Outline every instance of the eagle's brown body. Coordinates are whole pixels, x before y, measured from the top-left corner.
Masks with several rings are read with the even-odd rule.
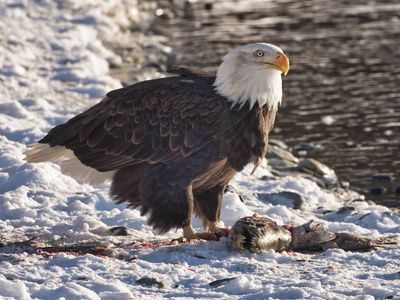
[[[52,147],[59,145],[70,149],[83,164],[102,172],[117,170],[112,179],[111,194],[119,203],[126,202],[133,207],[141,206],[141,214],[150,213],[149,224],[161,233],[189,224],[193,212],[202,217],[205,228],[210,222],[219,222],[220,212],[223,192],[229,181],[249,163],[257,163],[266,154],[268,133],[272,129],[276,111],[263,107],[254,106],[250,111],[248,107],[233,106],[225,98],[216,94],[212,86],[216,78],[211,74],[185,69],[175,69],[171,71],[179,76],[141,82],[130,86],[109,92],[104,100],[65,123],[54,128],[38,143],[47,143]]]

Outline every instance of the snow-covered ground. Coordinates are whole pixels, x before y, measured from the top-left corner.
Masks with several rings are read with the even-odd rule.
[[[157,238],[136,210],[125,209],[125,205],[115,205],[108,195],[108,184],[94,187],[76,181],[61,174],[56,163],[28,164],[23,161],[26,145],[39,140],[52,127],[65,121],[78,112],[98,101],[110,90],[122,86],[119,81],[110,76],[109,64],[121,64],[121,58],[108,49],[110,45],[130,46],[137,49],[137,55],[146,58],[147,49],[162,48],[157,37],[149,37],[139,33],[130,34],[120,28],[135,22],[143,27],[151,18],[148,7],[139,7],[136,1],[118,0],[103,1],[79,0],[1,0],[0,6],[0,233],[0,299],[11,299],[214,299],[380,299],[391,296],[400,300],[400,247],[364,253],[353,253],[335,249],[316,254],[282,253],[242,254],[232,251],[226,241],[159,247],[117,247],[123,242]],[[371,205],[363,201],[353,201],[346,213],[337,213],[344,203],[329,192],[322,190],[313,182],[302,178],[284,177],[266,181],[261,178],[269,172],[260,167],[254,177],[246,170],[234,178],[233,184],[246,200],[244,205],[234,193],[225,194],[221,224],[232,225],[240,217],[257,213],[274,219],[280,224],[287,222],[301,224],[313,219],[329,231],[346,231],[372,237],[399,233],[400,215],[384,207]],[[24,241],[34,237],[43,243],[56,241],[69,243],[95,241],[116,249],[116,256],[105,257],[88,254],[82,256],[60,253],[49,256],[27,253],[18,245],[2,247],[16,241]],[[265,203],[259,194],[290,191],[302,194],[308,203],[300,210],[294,210],[290,206]],[[126,226],[134,230],[129,237],[111,237],[109,227]],[[164,287],[149,286],[135,282],[146,276],[164,283]],[[162,75],[146,71],[131,81]],[[235,278],[218,286],[209,286],[210,282],[227,278]],[[181,235],[181,231],[167,233],[162,238],[170,239]],[[200,221],[194,220],[195,227],[200,227]]]

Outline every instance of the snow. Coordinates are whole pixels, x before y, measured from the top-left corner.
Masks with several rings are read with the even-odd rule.
[[[119,247],[120,243],[138,240],[169,239],[181,236],[182,230],[170,232],[162,237],[157,237],[137,210],[126,209],[125,205],[116,205],[108,195],[108,184],[91,187],[61,174],[56,163],[27,164],[23,160],[27,145],[43,137],[50,128],[65,121],[102,98],[107,91],[120,87],[121,83],[110,75],[109,63],[122,64],[121,58],[110,50],[110,45],[135,46],[139,55],[146,57],[147,46],[161,48],[158,38],[147,36],[139,32],[131,35],[122,29],[133,22],[144,27],[151,19],[150,4],[144,8],[135,1],[114,0],[108,1],[70,0],[66,1],[3,0],[0,4],[0,95],[0,233],[1,241],[20,242],[35,237],[44,243],[54,241],[69,243],[96,241],[116,249],[116,255],[108,257],[89,254],[78,256],[62,252],[48,256],[30,253],[18,246],[0,248],[0,299],[158,299],[162,298],[185,299],[381,299],[389,296],[400,300],[400,246],[372,252],[357,253],[334,249],[321,253],[308,254],[267,252],[262,254],[240,253],[232,251],[226,241],[156,247]],[[288,222],[300,225],[312,219],[329,231],[346,231],[367,236],[379,236],[399,233],[400,216],[398,212],[362,201],[347,202],[304,178],[286,176],[265,181],[264,176],[270,175],[266,167],[260,167],[252,177],[250,167],[235,177],[232,184],[247,199],[244,205],[236,194],[229,192],[224,197],[221,225],[232,225],[240,217],[257,213],[262,216],[268,216],[281,224]],[[285,203],[273,205],[262,201],[257,195],[282,191],[299,193],[307,200],[302,210],[295,210]],[[109,229],[114,226],[126,226],[133,229],[129,237],[112,236]],[[164,283],[164,287],[148,286],[135,282],[144,277],[154,278]],[[162,75],[147,70],[132,81]],[[235,278],[218,286],[209,286],[210,282],[227,278]],[[354,208],[344,213],[337,213],[345,205]],[[193,219],[194,226],[200,231],[201,222]],[[322,122],[329,125],[331,120],[327,118]]]

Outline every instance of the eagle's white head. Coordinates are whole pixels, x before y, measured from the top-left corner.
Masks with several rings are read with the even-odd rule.
[[[274,45],[265,43],[255,43],[239,47],[226,54],[217,72],[217,76],[214,85],[218,94],[222,95],[232,102],[232,107],[236,104],[243,106],[247,101],[250,106],[250,110],[256,103],[261,107],[265,105],[276,110],[282,99],[282,82],[281,75],[282,71],[286,75],[289,69],[289,60],[280,48]]]

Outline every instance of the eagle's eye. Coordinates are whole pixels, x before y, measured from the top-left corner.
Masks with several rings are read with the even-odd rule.
[[[265,53],[264,52],[260,50],[256,50],[255,53],[255,54],[257,57],[261,57],[265,55]]]

